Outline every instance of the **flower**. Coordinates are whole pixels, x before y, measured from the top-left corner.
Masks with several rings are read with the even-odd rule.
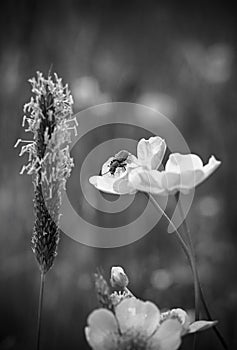
[[[129,282],[128,278],[122,267],[118,266],[114,267],[111,268],[111,275],[110,282],[112,287],[116,287],[120,289],[125,289],[127,286]]]
[[[204,324],[195,327],[183,321],[184,319],[185,311],[181,309],[174,309],[180,311],[161,314],[155,304],[149,301],[144,302],[133,297],[120,302],[115,308],[115,313],[105,309],[98,309],[93,311],[88,318],[88,325],[85,329],[85,335],[90,346],[95,350],[127,350],[131,349],[142,350],[173,350],[178,349],[181,343],[181,339],[182,335],[200,330],[212,326],[215,322],[200,321]],[[188,332],[183,330],[188,328]]]
[[[98,300],[100,305],[104,308],[111,310],[123,300],[127,298],[133,297],[133,295],[127,287],[129,282],[128,278],[122,267],[118,266],[111,268],[110,285],[108,284],[106,280],[102,274],[99,270],[95,275],[95,288]],[[114,288],[112,293],[112,291],[110,287]]]
[[[220,166],[221,162],[217,160],[214,156],[211,156],[207,164],[203,165],[201,158],[197,155],[193,154],[188,154],[184,155],[179,153],[174,153],[170,155],[165,167],[165,171],[147,170],[140,168],[134,169],[129,175],[129,183],[136,189],[145,192],[161,195],[165,195],[179,191],[186,194],[192,189],[201,183],[206,179]]]
[[[99,190],[107,193],[116,194],[131,194],[139,191],[162,195],[166,195],[179,191],[186,194],[205,180],[220,166],[221,162],[212,155],[207,164],[203,165],[201,158],[195,154],[189,154],[171,153],[164,170],[160,171],[158,169],[163,159],[166,149],[166,142],[161,138],[157,136],[145,140],[144,138],[139,141],[137,147],[137,157],[126,151],[121,151],[114,156],[109,158],[102,167],[102,176],[94,176],[90,177],[89,182]],[[113,163],[118,160],[121,152],[128,155],[122,159],[121,163]],[[111,165],[114,168],[114,164],[116,164],[114,173],[111,169]]]
[[[101,173],[102,175],[98,176],[94,176],[90,177],[89,182],[93,185],[99,190],[107,193],[116,194],[131,194],[137,191],[134,187],[129,181],[128,177],[130,172],[136,168],[140,168],[146,170],[152,170],[157,169],[160,165],[166,150],[166,145],[164,140],[157,136],[155,137],[151,137],[147,140],[143,138],[138,142],[137,149],[137,157],[126,151],[121,151],[114,156],[109,158],[102,167]],[[116,163],[115,172],[111,171],[111,163],[116,160],[118,160],[121,162]],[[121,158],[121,152],[123,153]]]
[[[188,315],[184,310],[180,308],[175,308],[177,309],[172,309],[168,311],[161,313],[161,323],[169,319],[178,319],[180,322],[182,326],[182,330],[181,334],[184,335],[197,332],[197,331],[201,331],[207,329],[211,327],[217,323],[217,321],[210,321],[202,320],[196,321],[191,323],[190,319]]]

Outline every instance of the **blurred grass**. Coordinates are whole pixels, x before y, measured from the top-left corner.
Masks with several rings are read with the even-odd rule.
[[[20,177],[19,172],[22,162],[13,146],[18,137],[25,137],[21,125],[23,104],[30,98],[30,87],[27,81],[39,69],[46,74],[51,66],[70,85],[75,101],[75,112],[93,104],[110,101],[124,101],[144,103],[159,109],[169,117],[180,128],[192,151],[205,159],[213,153],[224,162],[217,174],[196,191],[195,200],[188,219],[195,241],[201,278],[210,308],[233,349],[237,344],[235,332],[237,325],[236,311],[237,295],[235,272],[236,260],[236,207],[237,169],[235,152],[237,123],[236,76],[236,25],[233,10],[230,3],[202,2],[185,2],[177,5],[173,2],[155,1],[129,1],[125,3],[104,1],[39,1],[1,1],[0,42],[1,49],[0,68],[0,158],[1,162],[0,181],[0,260],[0,300],[1,314],[0,349],[32,349],[36,330],[36,316],[39,280],[38,270],[29,246],[33,221],[31,180],[25,176]],[[131,288],[136,296],[155,301],[161,308],[180,306],[189,309],[193,307],[193,297],[191,277],[182,253],[171,236],[166,235],[166,223],[163,219],[153,231],[141,240],[127,247],[106,250],[90,248],[79,244],[62,235],[57,259],[53,270],[48,274],[45,299],[42,349],[87,349],[83,333],[87,315],[97,305],[92,282],[92,275],[97,266],[101,266],[108,276],[111,265],[122,265],[130,276]],[[201,348],[217,349],[219,345],[210,331],[200,336]],[[183,345],[184,349],[189,347],[189,338]]]

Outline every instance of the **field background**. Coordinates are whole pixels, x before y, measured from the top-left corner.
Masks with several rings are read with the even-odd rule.
[[[78,1],[69,0],[45,1],[9,1],[1,1],[0,10],[0,165],[0,350],[29,350],[34,348],[39,280],[38,268],[30,247],[30,240],[33,222],[31,178],[18,175],[23,161],[18,156],[18,150],[12,148],[17,138],[25,138],[21,127],[22,107],[30,98],[30,87],[27,81],[38,69],[47,75],[50,65],[70,85],[75,102],[74,109],[75,113],[89,106],[110,101],[138,102],[159,109],[179,127],[193,152],[198,154],[206,161],[212,153],[224,162],[215,175],[197,189],[192,207],[188,217],[198,256],[198,266],[209,307],[233,350],[237,346],[236,329],[237,292],[236,269],[237,218],[236,211],[237,177],[236,147],[237,113],[236,36],[237,30],[235,10],[227,1],[182,1]],[[132,245],[122,248],[104,250],[87,247],[75,242],[65,235],[61,237],[58,256],[53,269],[48,273],[43,318],[42,349],[88,349],[83,331],[88,313],[97,306],[92,280],[93,273],[97,266],[101,266],[108,277],[111,265],[123,265],[130,277],[132,290],[139,297],[152,300],[162,308],[179,306],[189,309],[193,307],[192,277],[176,241],[166,234],[166,222],[162,219],[150,234]],[[199,336],[199,349],[219,350],[220,346],[210,331]],[[190,339],[186,338],[181,349],[190,349]]]

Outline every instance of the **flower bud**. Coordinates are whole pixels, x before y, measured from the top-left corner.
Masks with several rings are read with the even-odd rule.
[[[111,270],[111,275],[110,282],[112,287],[120,289],[125,289],[127,286],[129,282],[128,278],[122,267],[116,266],[118,267],[112,267]]]

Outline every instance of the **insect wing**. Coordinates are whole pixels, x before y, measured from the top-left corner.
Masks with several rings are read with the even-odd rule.
[[[125,150],[122,150],[115,155],[116,161],[117,159],[120,163],[121,162],[125,160],[126,160],[129,155],[129,152]]]

